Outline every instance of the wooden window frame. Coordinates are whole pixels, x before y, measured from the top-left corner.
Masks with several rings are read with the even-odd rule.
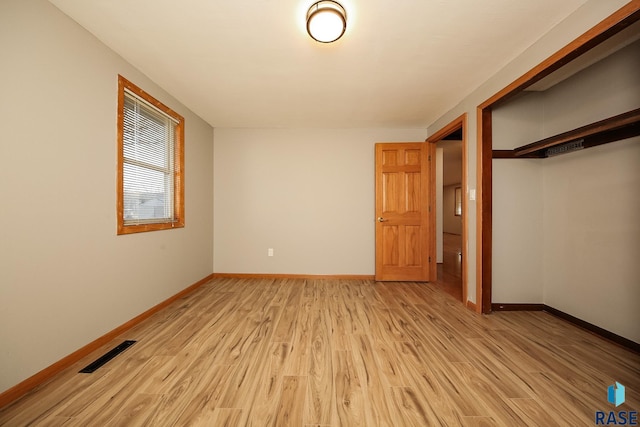
[[[184,211],[184,118],[180,115],[122,76],[118,74],[117,141],[117,234],[119,235],[179,228],[183,228],[185,224]],[[124,177],[123,173],[124,163],[124,117],[125,89],[147,102],[176,121],[174,148],[174,163],[173,220],[154,223],[124,225]]]

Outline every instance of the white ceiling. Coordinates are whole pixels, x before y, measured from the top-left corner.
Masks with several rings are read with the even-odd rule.
[[[305,13],[314,0],[49,0],[55,5],[213,126],[218,127],[306,127],[345,128],[406,127],[425,128],[576,9],[587,0],[340,0],[347,11],[347,33],[338,42],[328,45],[315,42],[305,33]]]

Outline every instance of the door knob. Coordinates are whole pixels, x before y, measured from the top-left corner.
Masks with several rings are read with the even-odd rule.
[[[382,217],[378,217],[378,222],[383,222],[388,221]]]

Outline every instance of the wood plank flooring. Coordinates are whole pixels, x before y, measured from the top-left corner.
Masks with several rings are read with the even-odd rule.
[[[594,426],[596,411],[640,410],[640,356],[542,312],[500,312],[484,317],[465,309],[460,302],[432,284],[334,280],[246,279],[215,279],[152,317],[8,407],[0,409],[0,426],[345,426]],[[126,338],[139,341],[93,374],[78,374],[80,369]],[[607,402],[607,387],[616,381],[626,386],[626,402],[616,409]]]
[[[449,233],[443,233],[443,262],[437,265],[437,280],[433,283],[459,301],[462,301],[462,236]]]

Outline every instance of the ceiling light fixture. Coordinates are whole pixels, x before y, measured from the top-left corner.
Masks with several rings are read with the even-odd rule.
[[[344,33],[346,29],[346,10],[338,3],[331,0],[325,0],[314,3],[309,9],[307,15],[307,30],[309,34],[314,40],[324,43],[330,43],[339,39]]]

